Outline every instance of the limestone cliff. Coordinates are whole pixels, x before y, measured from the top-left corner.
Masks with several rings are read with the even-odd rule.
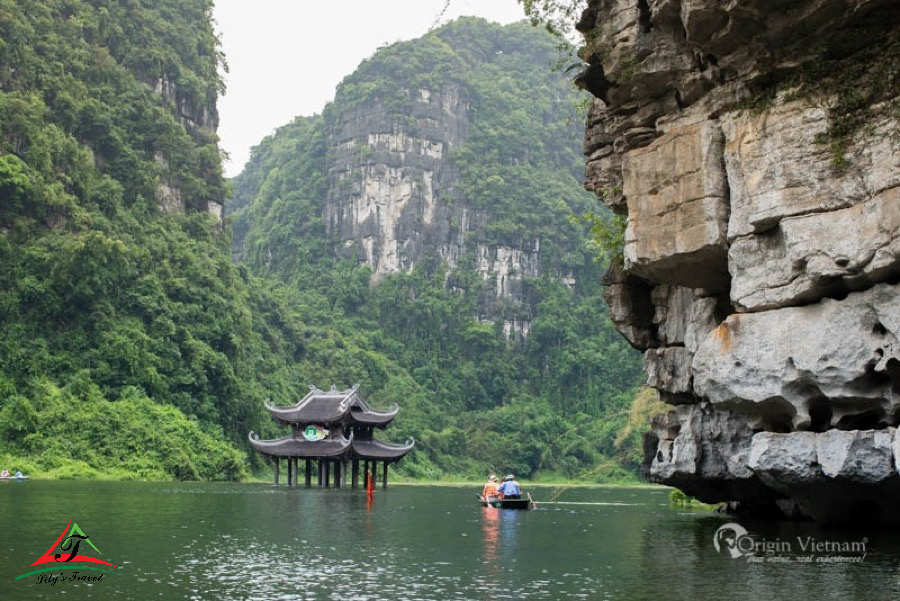
[[[646,445],[645,472],[650,480],[673,485],[707,502],[729,501],[746,511],[843,522],[861,518],[900,522],[900,286],[900,5],[892,0],[591,0],[578,25],[587,40],[582,56],[587,66],[577,82],[596,96],[586,131],[587,185],[627,219],[623,262],[607,274],[607,300],[619,331],[642,352],[649,381],[674,408],[655,420]]]
[[[329,185],[325,210],[325,223],[329,236],[342,242],[345,253],[358,250],[361,259],[371,267],[377,281],[387,274],[410,271],[424,254],[424,245],[433,245],[432,252],[443,250],[447,259],[456,260],[464,243],[461,237],[469,228],[470,211],[459,205],[459,195],[453,192],[458,175],[449,160],[449,153],[464,142],[469,122],[469,102],[458,85],[447,85],[440,89],[403,90],[411,96],[411,110],[400,119],[380,102],[361,104],[346,111],[335,109],[336,117],[328,127],[326,143],[333,150],[329,155],[328,173]],[[462,225],[451,232],[451,220]]]
[[[443,271],[454,294],[466,288],[477,300],[476,319],[496,324],[511,339],[527,338],[537,304],[536,281],[546,277],[573,289],[581,277],[596,270],[585,224],[573,222],[570,216],[587,214],[596,203],[582,187],[578,129],[574,126],[576,93],[566,76],[547,67],[559,55],[553,37],[522,22],[503,27],[470,17],[453,22],[419,39],[383,47],[338,85],[334,100],[309,127],[309,136],[299,136],[300,122],[287,126],[256,149],[246,172],[236,180],[234,210],[256,204],[235,223],[236,251],[241,254],[265,240],[263,260],[266,267],[295,262],[298,255],[315,256],[320,252],[371,269],[373,285],[420,268]],[[275,242],[262,223],[278,197],[283,206],[298,198],[308,198],[311,214],[285,216],[310,239],[321,222],[322,249],[305,253]],[[311,152],[305,161],[296,158]]]
[[[438,89],[417,88],[403,91],[411,100],[406,114],[400,119],[381,103],[363,104],[344,111],[334,107],[334,118],[327,128],[326,143],[330,149],[327,171],[329,183],[324,212],[326,232],[345,256],[354,256],[372,268],[374,283],[393,273],[409,273],[419,262],[437,257],[453,271],[467,254],[474,255],[474,267],[486,285],[480,311],[481,317],[492,320],[497,303],[507,303],[513,307],[525,305],[524,282],[547,271],[541,269],[539,239],[509,244],[487,242],[481,234],[492,220],[491,211],[472,206],[465,194],[458,191],[460,174],[450,155],[465,143],[473,108],[463,87],[451,84]],[[528,321],[506,319],[503,326],[509,335],[528,335]]]

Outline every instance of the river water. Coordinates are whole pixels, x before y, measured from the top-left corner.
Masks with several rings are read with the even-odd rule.
[[[368,503],[364,491],[291,488],[259,484],[33,482],[0,482],[0,598],[4,601],[59,598],[123,599],[404,600],[589,599],[629,600],[834,599],[894,600],[900,595],[900,532],[826,530],[810,524],[737,520],[708,511],[671,508],[666,488],[532,488],[537,508],[529,512],[478,507],[474,488],[393,485]],[[70,526],[71,519],[93,543],[93,549],[82,542],[79,554],[97,557],[117,566],[110,571],[57,569],[16,578],[41,568],[74,565],[61,562],[32,566]],[[74,575],[103,576],[99,581],[63,580]],[[52,553],[68,557],[57,545]]]

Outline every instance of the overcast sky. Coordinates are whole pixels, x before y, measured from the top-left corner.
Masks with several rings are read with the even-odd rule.
[[[289,122],[296,116],[320,113],[327,102],[333,99],[336,85],[381,46],[422,36],[431,28],[462,15],[475,15],[503,24],[524,19],[523,10],[516,0],[450,0],[448,10],[442,15],[446,0],[215,0],[214,18],[229,68],[226,78],[227,92],[219,101],[221,147],[231,156],[225,164],[226,177],[239,174],[249,157],[250,149],[278,127]]]

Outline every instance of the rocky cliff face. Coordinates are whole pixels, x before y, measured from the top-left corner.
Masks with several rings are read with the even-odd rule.
[[[607,274],[607,300],[618,329],[643,355],[649,382],[673,408],[655,420],[646,444],[645,471],[650,480],[673,485],[708,502],[730,501],[748,512],[810,517],[828,523],[865,518],[900,523],[900,283],[900,6],[893,0],[592,0],[578,25],[587,42],[583,54],[587,66],[577,82],[596,96],[586,132],[587,186],[628,219],[623,262]]]
[[[476,269],[487,286],[481,305],[481,317],[490,319],[498,302],[521,305],[525,302],[523,284],[527,278],[540,277],[539,242],[526,248],[483,244],[473,240],[485,229],[490,217],[488,211],[472,208],[456,186],[459,174],[450,157],[450,152],[464,144],[469,127],[471,106],[465,91],[459,85],[449,84],[439,89],[405,89],[411,108],[402,116],[379,103],[359,104],[347,110],[336,110],[325,134],[329,151],[327,168],[328,186],[324,215],[327,235],[345,256],[355,258],[371,267],[375,283],[390,274],[410,272],[419,261],[436,257],[453,270],[467,253],[474,252]],[[508,336],[528,335],[528,321],[505,320],[504,328]]]
[[[410,271],[427,246],[433,251],[444,249],[445,255],[452,259],[458,256],[471,215],[460,203],[453,186],[457,176],[448,160],[449,151],[463,142],[468,128],[468,103],[458,86],[447,85],[443,90],[410,90],[412,109],[408,117],[400,118],[380,103],[362,104],[340,113],[327,130],[329,184],[325,212],[325,222],[329,236],[342,242],[345,254],[355,253],[372,268],[376,280],[387,274]],[[451,223],[460,225],[451,229]]]
[[[194,142],[201,145],[209,144],[215,147],[218,153],[216,133],[219,121],[215,95],[203,98],[181,92],[176,84],[165,77],[159,77],[152,83],[145,83],[165,100]],[[161,171],[161,176],[157,186],[156,195],[157,206],[164,212],[171,213],[183,212],[188,208],[183,197],[183,191],[172,171],[169,161],[160,152],[155,157]],[[213,194],[204,199],[207,210],[224,223],[224,198],[217,194]],[[202,204],[194,200],[195,209],[202,208]]]

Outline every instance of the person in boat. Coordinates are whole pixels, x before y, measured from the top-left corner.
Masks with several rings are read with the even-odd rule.
[[[519,485],[515,480],[515,475],[508,475],[504,477],[503,481],[498,488],[497,491],[501,499],[517,499],[521,498],[521,489]]]
[[[20,479],[24,478],[24,474],[19,470],[18,469],[15,475],[16,478]]]
[[[0,477],[5,478],[11,477],[8,469],[4,468],[1,472],[0,470]]]
[[[489,501],[491,497],[496,498],[498,497],[497,486],[498,479],[496,475],[491,474],[488,479],[488,481],[485,485],[483,490],[482,495],[485,501]]]

